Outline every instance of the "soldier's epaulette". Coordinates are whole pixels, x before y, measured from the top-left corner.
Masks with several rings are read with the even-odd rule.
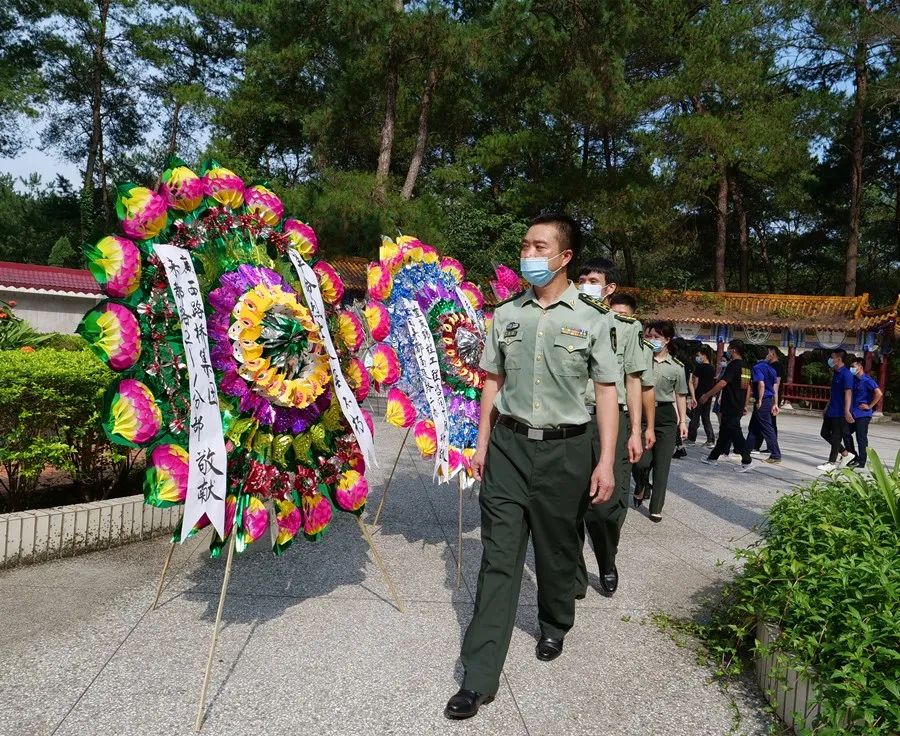
[[[615,317],[616,319],[624,322],[633,324],[639,321],[635,317],[618,312],[616,312]]]
[[[642,337],[640,340],[642,347],[648,349],[652,351],[653,349],[652,345],[646,340]]]
[[[679,359],[674,356],[671,356],[674,362],[678,365],[682,367],[684,367],[684,365]]]
[[[526,290],[521,290],[523,291],[518,292],[506,299],[496,304],[494,308],[495,310],[507,303],[511,302],[518,298],[524,294]]]
[[[601,300],[589,295],[582,293],[579,294],[579,299],[603,314],[606,314],[610,312],[610,308]]]

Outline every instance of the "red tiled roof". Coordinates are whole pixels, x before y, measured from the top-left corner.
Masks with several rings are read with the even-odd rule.
[[[352,291],[366,292],[367,288],[367,268],[368,262],[366,258],[351,256],[339,256],[332,259],[327,259],[339,274],[344,283],[345,288]]]
[[[0,262],[0,288],[31,289],[95,295],[100,295],[102,291],[90,271],[85,270],[59,267],[8,262]]]

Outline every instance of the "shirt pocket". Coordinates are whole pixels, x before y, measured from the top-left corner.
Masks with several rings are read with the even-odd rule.
[[[551,357],[553,370],[560,376],[577,377],[586,379],[588,374],[588,367],[590,343],[588,338],[561,334],[554,339]]]
[[[515,336],[504,337],[501,341],[503,356],[503,363],[504,371],[513,371],[521,369],[523,356],[523,346],[522,344],[523,338],[520,334]]]

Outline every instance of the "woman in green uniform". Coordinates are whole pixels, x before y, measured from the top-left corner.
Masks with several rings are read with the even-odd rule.
[[[669,352],[670,344],[675,335],[674,324],[668,321],[657,321],[649,325],[644,336],[654,352],[653,368],[656,400],[655,431],[657,444],[644,452],[640,460],[633,468],[633,476],[635,481],[634,506],[638,507],[650,496],[649,512],[650,519],[655,522],[661,521],[671,462],[677,437],[687,437],[686,397],[689,392],[683,364]]]

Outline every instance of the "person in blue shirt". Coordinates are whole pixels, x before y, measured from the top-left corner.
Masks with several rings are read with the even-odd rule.
[[[853,375],[852,404],[851,411],[855,421],[848,427],[844,437],[844,446],[854,457],[847,463],[848,467],[864,468],[866,463],[866,452],[868,445],[868,429],[875,407],[881,399],[883,393],[874,379],[865,373],[863,359],[856,358],[851,361],[850,370]],[[859,448],[858,453],[855,448],[853,436],[855,433]]]
[[[773,423],[773,418],[778,412],[776,401],[776,384],[779,376],[766,359],[761,359],[754,364],[751,370],[751,388],[756,403],[746,443],[751,447],[755,447],[759,436],[765,439],[771,456],[764,462],[777,464],[781,462],[781,453],[776,432]]]
[[[844,349],[835,349],[827,362],[833,373],[830,400],[824,412],[821,435],[830,445],[829,462],[816,466],[818,470],[829,472],[841,467],[837,457],[844,451],[842,445],[847,426],[854,424],[855,420],[852,411],[853,375],[845,364],[847,355]]]

